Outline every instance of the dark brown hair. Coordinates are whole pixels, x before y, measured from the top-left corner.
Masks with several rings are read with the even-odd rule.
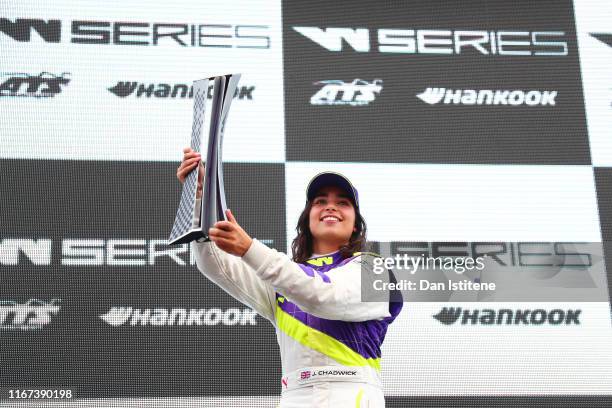
[[[311,257],[313,252],[313,237],[310,230],[309,221],[310,212],[313,205],[313,200],[309,200],[304,209],[300,215],[296,229],[297,235],[291,244],[292,250],[293,260],[298,263],[303,263]],[[363,251],[366,245],[366,224],[358,209],[353,202],[353,207],[355,211],[355,224],[356,230],[352,233],[348,243],[340,248],[340,253],[343,258],[351,257],[353,253]]]

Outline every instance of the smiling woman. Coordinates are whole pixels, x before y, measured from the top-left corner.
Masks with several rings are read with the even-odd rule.
[[[275,326],[281,353],[282,369],[282,395],[280,407],[362,406],[383,407],[385,403],[380,378],[381,347],[389,324],[397,317],[402,307],[402,302],[361,302],[361,282],[362,264],[371,262],[374,254],[362,253],[366,240],[366,224],[360,213],[357,190],[345,176],[332,172],[324,172],[315,176],[307,187],[305,207],[298,220],[297,235],[292,245],[293,259],[251,238],[240,226],[231,211],[227,211],[227,221],[217,222],[209,231],[210,242],[192,243],[197,265],[202,273],[236,299],[251,307]],[[186,147],[182,162],[177,171],[177,178],[183,183],[186,176],[201,163],[200,155]]]
[[[320,173],[311,181],[307,189],[307,203],[298,220],[297,235],[292,244],[293,260],[300,263],[305,262],[315,254],[322,254],[340,251],[343,258],[347,258],[364,249],[366,240],[366,224],[359,211],[357,191],[346,178],[336,173]]]
[[[336,186],[329,186],[321,189],[317,194],[311,207],[309,216],[310,226],[310,230],[314,238],[314,252],[319,253],[333,252],[344,244],[353,232],[357,231],[355,224],[355,212],[354,208],[345,192]]]

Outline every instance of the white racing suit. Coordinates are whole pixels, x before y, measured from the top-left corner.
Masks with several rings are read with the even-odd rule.
[[[310,260],[305,264],[295,263],[286,255],[268,247],[255,239],[242,259],[220,250],[213,242],[192,243],[197,265],[201,272],[232,296],[252,308],[275,326],[282,360],[281,408],[300,407],[332,408],[357,407],[379,408],[385,405],[380,379],[380,349],[388,326],[401,311],[402,302],[361,302],[361,262],[372,255],[357,253],[352,257],[343,260],[338,252]]]

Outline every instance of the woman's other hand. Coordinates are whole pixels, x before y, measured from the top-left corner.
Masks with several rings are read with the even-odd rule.
[[[252,243],[252,239],[242,228],[238,223],[230,210],[226,210],[226,214],[228,221],[220,221],[215,223],[213,227],[209,229],[209,237],[219,248],[230,254],[241,257],[248,251]]]
[[[178,179],[182,183],[184,183],[186,178],[192,170],[193,171],[199,164],[200,168],[198,180],[197,195],[198,198],[202,196],[202,185],[204,177],[204,167],[202,162],[200,153],[196,152],[189,147],[183,148],[183,159],[180,165],[177,170],[176,174]]]

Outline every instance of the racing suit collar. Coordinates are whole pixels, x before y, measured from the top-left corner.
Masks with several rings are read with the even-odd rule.
[[[304,262],[307,264],[317,266],[332,265],[336,264],[342,260],[342,256],[339,250],[328,254],[320,255],[322,254],[313,254],[309,259]]]

